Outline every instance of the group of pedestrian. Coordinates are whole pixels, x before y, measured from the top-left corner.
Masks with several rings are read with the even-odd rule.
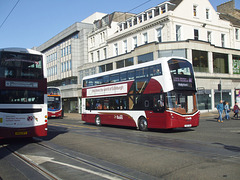
[[[223,105],[223,101],[221,99],[220,102],[217,106],[218,114],[219,112],[218,122],[223,122],[223,117],[222,119],[223,112],[225,112],[225,116],[224,119],[229,120],[230,120],[229,112],[231,111],[229,105],[228,101],[227,103],[226,101]],[[239,107],[237,103],[238,102],[236,102],[233,108],[234,116],[232,117],[236,117],[238,118]]]

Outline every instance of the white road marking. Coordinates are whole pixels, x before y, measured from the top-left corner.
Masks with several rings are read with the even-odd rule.
[[[41,156],[25,155],[34,162],[40,165],[41,164],[45,162],[50,162],[61,165],[65,166],[79,170],[92,174],[105,178],[111,180],[122,180],[119,178],[115,177],[102,173],[94,171],[84,168],[80,167],[65,163],[53,160],[55,159],[53,158]]]

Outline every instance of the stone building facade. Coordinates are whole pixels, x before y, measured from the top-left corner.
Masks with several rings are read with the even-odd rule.
[[[94,64],[90,55],[89,63],[79,68],[79,84],[81,81],[82,77],[87,75],[111,70],[148,61],[151,61],[164,56],[179,56],[187,58],[192,62],[195,72],[198,89],[198,106],[200,110],[205,111],[214,110],[216,105],[221,98],[233,105],[235,101],[235,90],[240,88],[239,72],[240,52],[240,41],[238,38],[239,27],[240,23],[231,19],[227,19],[217,13],[208,0],[171,0],[162,3],[145,11],[130,17],[126,20],[114,25],[110,27],[117,30],[113,34],[109,34],[104,40],[104,50],[106,55],[103,59],[97,58]],[[99,29],[95,29],[95,33],[91,33],[90,38],[96,37],[101,30],[101,26]],[[98,50],[94,51],[94,47],[101,46],[98,44],[94,44],[89,54],[98,54]],[[218,83],[222,83],[222,91],[218,90]]]
[[[138,14],[115,12],[110,14],[96,13],[82,21],[74,24],[37,48],[40,51],[46,54],[47,58],[48,80],[48,85],[60,87],[64,104],[65,112],[81,112],[81,92],[82,84],[81,80],[85,76],[133,65],[148,61],[152,61],[165,56],[178,56],[187,58],[193,65],[198,88],[198,108],[202,111],[214,110],[216,105],[221,98],[233,105],[236,100],[237,93],[240,88],[240,33],[239,10],[234,7],[235,1],[231,1],[219,6],[217,13],[208,0],[169,0],[161,3]],[[218,91],[218,84],[222,84],[222,91]]]

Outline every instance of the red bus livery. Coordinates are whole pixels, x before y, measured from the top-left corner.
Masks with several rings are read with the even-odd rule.
[[[62,110],[62,106],[61,93],[59,88],[55,87],[49,87],[47,88],[48,100],[48,117],[63,117]]]
[[[47,136],[47,80],[46,73],[45,56],[39,52],[30,49],[18,48],[7,48],[3,49],[0,49],[0,138],[22,137]]]
[[[176,57],[168,57],[149,62],[123,68],[85,77],[83,78],[82,103],[82,120],[86,122],[93,123],[97,125],[105,124],[127,126],[137,127],[139,129],[144,131],[149,128],[168,129],[185,127],[186,128],[198,126],[200,113],[197,109],[196,102],[196,85],[192,65],[188,60]]]

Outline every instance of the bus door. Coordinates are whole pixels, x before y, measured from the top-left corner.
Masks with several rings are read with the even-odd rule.
[[[148,111],[146,111],[147,119],[148,123],[148,127],[151,128],[159,128],[163,126],[166,118],[165,117],[165,94],[150,94],[147,99],[144,100],[144,103],[145,109],[148,109]]]

